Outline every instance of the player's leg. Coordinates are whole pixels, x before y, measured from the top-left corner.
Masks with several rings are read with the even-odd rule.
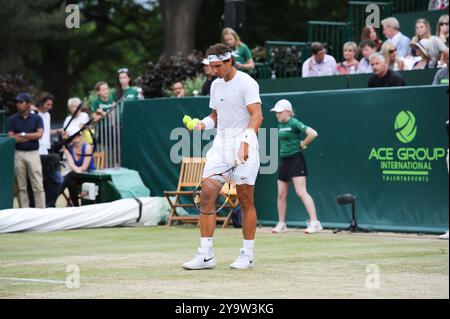
[[[304,176],[293,177],[293,182],[296,193],[303,203],[308,213],[310,220],[307,229],[304,231],[307,233],[314,233],[322,230],[322,226],[318,220],[315,206],[314,201],[310,194],[307,192],[306,183],[306,177]]]
[[[279,221],[276,226],[272,229],[272,233],[278,233],[285,232],[286,230],[286,225],[285,221],[286,219],[287,197],[289,186],[289,182],[279,180],[277,181],[278,189],[277,201],[278,211]]]
[[[197,250],[196,256],[190,261],[183,264],[183,268],[190,270],[210,269],[216,267],[216,260],[213,251],[213,237],[216,225],[216,214],[208,215],[200,214],[199,222],[200,224],[200,246]],[[200,207],[203,212],[211,212],[215,210],[215,203],[222,187],[221,181],[215,180],[208,180],[202,187],[200,198]],[[206,177],[225,170],[225,168],[221,163],[220,158],[210,151],[207,155],[207,160],[202,177]]]

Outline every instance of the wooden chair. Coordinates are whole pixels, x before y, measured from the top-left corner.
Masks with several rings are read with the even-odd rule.
[[[104,169],[105,163],[105,152],[103,151],[99,152],[94,152],[93,157],[94,158],[94,162],[96,170],[100,170]]]
[[[171,207],[171,210],[168,221],[168,226],[170,226],[172,222],[176,220],[187,223],[198,223],[199,219],[199,215],[181,216],[177,214],[176,209],[179,207],[187,208],[188,207],[194,207],[192,200],[193,190],[201,180],[203,170],[206,162],[206,158],[183,158],[180,173],[177,189],[176,191],[165,191],[164,195],[167,199]],[[229,211],[226,217],[217,216],[217,221],[223,221],[223,228],[227,227],[229,224],[233,210],[239,203],[237,197],[235,184],[233,183],[230,200],[226,206]],[[227,190],[225,185],[221,192],[220,196],[226,197]],[[188,197],[188,203],[181,203],[180,200],[184,197]],[[173,200],[172,197],[176,197]]]

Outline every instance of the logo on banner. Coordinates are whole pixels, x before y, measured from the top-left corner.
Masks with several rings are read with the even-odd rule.
[[[443,148],[412,147],[417,134],[421,132],[418,128],[418,122],[414,114],[408,110],[403,110],[395,117],[394,126],[395,136],[405,147],[397,147],[389,146],[376,148],[372,148],[369,156],[369,160],[377,160],[380,165],[380,170],[383,181],[390,182],[405,182],[409,183],[420,182],[428,182],[430,173],[432,171],[434,162],[438,161],[445,157],[447,151]]]

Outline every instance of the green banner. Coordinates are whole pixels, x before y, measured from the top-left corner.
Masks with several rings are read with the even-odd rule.
[[[14,165],[15,143],[14,139],[9,138],[5,137],[0,137],[0,209],[8,209],[13,207],[13,196],[14,174]]]
[[[320,136],[308,149],[305,155],[309,169],[308,189],[315,201],[319,218],[326,227],[348,227],[350,216],[350,207],[336,205],[336,196],[345,193],[351,193],[357,196],[356,210],[358,223],[375,230],[425,232],[442,232],[448,228],[448,176],[445,158],[448,140],[444,127],[444,120],[448,110],[448,100],[447,87],[417,87],[310,92],[263,95],[264,122],[259,136],[260,142],[261,168],[255,189],[255,200],[260,224],[273,225],[277,220],[277,186],[278,144],[276,138],[277,119],[269,110],[279,99],[286,98],[292,102],[297,116],[301,121],[317,130]],[[139,171],[144,182],[154,196],[161,196],[164,190],[176,190],[180,167],[179,162],[183,156],[203,156],[213,137],[212,132],[190,133],[182,127],[182,118],[185,113],[193,117],[202,118],[210,113],[208,98],[186,98],[182,99],[161,99],[126,102],[124,116],[124,133],[123,162],[125,167]],[[292,226],[303,226],[308,218],[304,206],[291,188],[288,198],[287,222]]]

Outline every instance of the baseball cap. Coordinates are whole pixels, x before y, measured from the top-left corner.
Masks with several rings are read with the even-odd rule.
[[[76,126],[77,125],[72,125],[67,128],[66,132],[68,136],[72,136],[76,134],[76,133],[81,129]]]
[[[279,101],[275,104],[275,106],[269,111],[276,112],[291,111],[292,113],[292,105],[288,100],[284,99],[283,99]]]
[[[23,102],[25,101],[28,102],[32,100],[31,96],[27,93],[21,93],[17,95],[15,99],[16,101]]]

